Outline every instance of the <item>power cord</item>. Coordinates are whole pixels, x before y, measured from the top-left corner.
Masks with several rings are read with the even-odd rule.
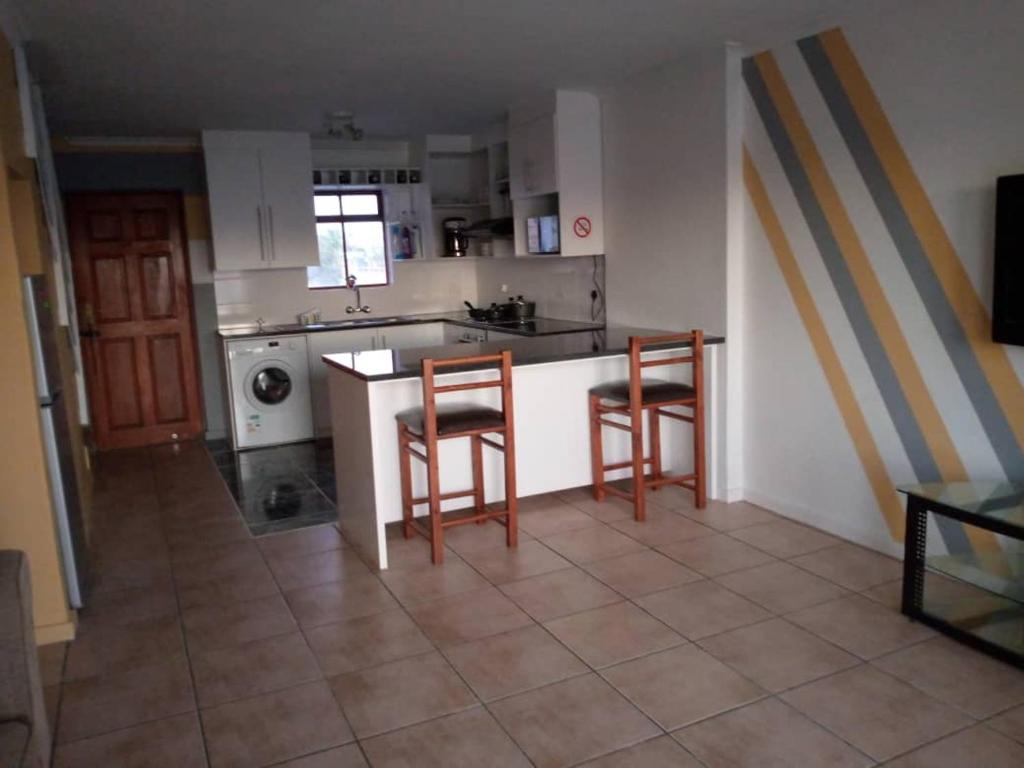
[[[601,282],[598,278],[599,270],[598,257],[596,254],[592,256],[592,278],[593,288],[590,293],[591,303],[591,321],[595,322],[603,318],[606,307],[604,292]]]

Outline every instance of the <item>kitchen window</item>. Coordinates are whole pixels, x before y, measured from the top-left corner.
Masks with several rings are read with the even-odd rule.
[[[320,266],[307,267],[307,281],[309,289],[320,289],[346,287],[348,276],[355,276],[358,287],[386,286],[391,282],[386,255],[384,217],[382,195],[376,190],[315,193],[314,205],[320,261]]]

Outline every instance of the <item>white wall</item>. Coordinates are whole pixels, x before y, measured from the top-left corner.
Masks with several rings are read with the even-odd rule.
[[[486,307],[492,302],[505,302],[510,295],[521,295],[537,303],[536,311],[539,316],[573,320],[588,321],[592,319],[590,293],[594,289],[595,259],[591,257],[561,258],[542,258],[481,260],[477,262],[477,280],[479,303]],[[598,286],[604,287],[604,258],[596,257],[596,278]],[[502,286],[507,286],[507,290],[502,291]]]
[[[610,322],[645,327],[686,329],[700,326],[711,332],[725,332],[726,315],[726,54],[723,48],[635,76],[603,94],[604,190],[608,315]]]

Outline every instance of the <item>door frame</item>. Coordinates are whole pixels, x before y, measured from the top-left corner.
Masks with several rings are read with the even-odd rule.
[[[196,439],[204,439],[208,426],[203,389],[203,380],[198,339],[189,241],[185,216],[184,191],[180,189],[139,188],[130,189],[109,189],[70,190],[62,193],[62,201],[65,211],[70,212],[73,198],[109,196],[126,197],[140,195],[164,195],[173,196],[178,210],[181,233],[181,247],[191,342],[193,349],[193,374],[198,387],[197,400],[199,423],[199,434]],[[99,448],[96,443],[94,431],[94,380],[96,373],[95,349],[93,344],[82,343],[83,376],[88,404],[88,424],[83,425],[83,431],[92,449],[100,452],[108,450],[120,450],[120,447]],[[82,304],[79,300],[76,287],[75,315],[79,337],[81,344],[84,321],[82,315]],[[74,244],[70,228],[67,224],[72,271],[72,285],[75,279],[74,268],[75,259]],[[141,447],[165,443],[144,443]],[[65,218],[70,223],[70,214]]]

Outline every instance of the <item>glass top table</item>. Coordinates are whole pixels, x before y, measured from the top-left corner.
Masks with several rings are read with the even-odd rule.
[[[950,482],[902,486],[898,490],[908,496],[902,607],[903,613],[985,652],[1024,668],[1024,485],[997,481]],[[961,540],[929,549],[928,537],[929,521],[937,523],[936,517],[960,522],[965,530]]]

